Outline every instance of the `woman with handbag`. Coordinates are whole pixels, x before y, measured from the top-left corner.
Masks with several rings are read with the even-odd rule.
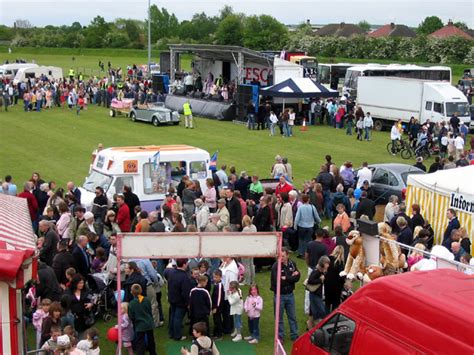
[[[81,274],[77,274],[72,278],[70,287],[67,291],[67,295],[69,296],[71,302],[70,307],[71,311],[75,318],[75,329],[79,334],[80,337],[85,330],[93,325],[95,321],[93,315],[91,311],[93,305],[90,301],[89,296],[89,292],[85,285],[85,280]]]
[[[325,256],[321,256],[315,269],[311,273],[305,283],[304,282],[306,288],[310,293],[310,317],[307,323],[308,328],[312,328],[322,319],[327,315],[327,312],[325,304],[323,300],[324,298],[324,287],[325,275],[329,267],[330,263],[329,257],[324,255]]]

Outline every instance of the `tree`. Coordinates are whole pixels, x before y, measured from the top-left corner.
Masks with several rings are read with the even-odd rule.
[[[434,32],[443,27],[443,23],[441,19],[439,17],[435,16],[429,16],[424,19],[420,24],[417,29],[418,34],[427,35]]]
[[[243,44],[244,36],[244,28],[242,19],[244,15],[232,14],[226,17],[225,19],[220,22],[215,35],[218,44],[225,45],[237,45],[241,46]]]
[[[234,14],[232,6],[226,5],[221,9],[220,8],[219,14],[219,18],[218,16],[219,22],[223,20],[228,16]]]
[[[104,18],[100,16],[96,16],[92,21],[85,31],[84,46],[90,48],[101,48],[107,45],[106,39],[109,37],[107,35],[110,31],[110,24],[106,22]]]
[[[244,46],[257,50],[278,50],[283,48],[287,40],[287,28],[281,23],[274,18],[268,15],[261,15],[259,16],[250,16],[245,19],[244,36]]]
[[[366,32],[370,31],[371,27],[371,26],[369,22],[365,20],[361,20],[358,24],[358,26],[364,30]]]
[[[23,19],[16,19],[14,23],[14,28],[21,29],[28,29],[32,28],[32,26],[29,20]]]
[[[464,22],[459,21],[454,23],[454,26],[466,32],[467,30],[468,32],[469,28],[465,22]]]
[[[155,5],[150,6],[151,35],[151,40],[154,44],[158,40],[162,38],[169,37],[175,35],[178,29],[179,24],[178,20],[174,14],[170,14],[165,8],[160,9]],[[148,23],[145,24],[148,25]]]
[[[209,42],[212,35],[217,30],[218,24],[218,19],[213,17],[208,17],[203,11],[202,13],[194,14],[191,21],[184,21],[180,24],[179,28],[178,33],[179,38],[184,39],[190,39],[202,42]]]

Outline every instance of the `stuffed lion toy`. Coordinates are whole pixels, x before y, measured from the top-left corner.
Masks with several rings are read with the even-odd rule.
[[[339,276],[343,277],[346,276],[348,280],[353,280],[356,276],[361,280],[363,276],[363,271],[365,271],[365,252],[363,246],[363,241],[361,236],[359,232],[354,230],[350,232],[346,239],[347,244],[350,246],[348,257],[346,262],[344,271],[340,272]]]

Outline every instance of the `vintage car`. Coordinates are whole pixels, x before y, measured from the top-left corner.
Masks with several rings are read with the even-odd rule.
[[[180,116],[177,111],[173,111],[165,107],[163,103],[154,103],[143,106],[136,106],[131,109],[129,116],[132,121],[140,121],[151,122],[155,126],[172,123],[174,125],[179,125],[180,120]]]

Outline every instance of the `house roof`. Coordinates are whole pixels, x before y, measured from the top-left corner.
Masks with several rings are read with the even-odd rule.
[[[368,34],[369,37],[377,38],[384,37],[415,37],[416,33],[406,25],[390,23],[383,26],[376,30],[375,30]]]
[[[351,24],[347,24],[343,22],[339,24],[329,24],[323,27],[316,32],[316,36],[327,36],[346,37],[350,37],[356,35],[364,35],[365,31],[357,25]]]
[[[445,38],[455,36],[459,36],[468,39],[474,39],[469,34],[463,31],[457,27],[455,26],[450,22],[450,23],[442,28],[428,35],[428,37],[435,38]]]

